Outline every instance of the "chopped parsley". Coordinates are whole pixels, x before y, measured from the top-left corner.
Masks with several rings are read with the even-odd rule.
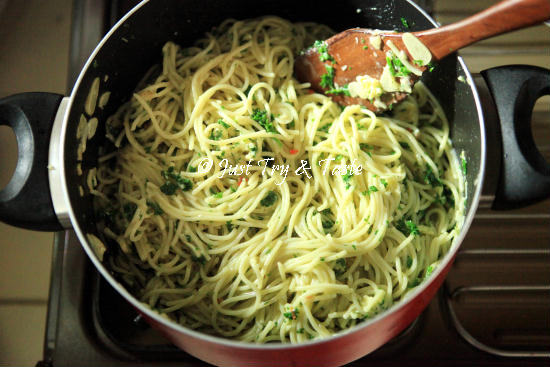
[[[461,157],[461,168],[463,175],[466,175],[467,173],[467,162],[465,158],[463,157]]]
[[[334,86],[334,80],[335,68],[329,65],[325,65],[325,68],[327,72],[326,74],[321,75],[321,79],[320,86],[323,88],[331,88],[331,90]]]
[[[332,125],[332,123],[328,123],[318,129],[318,131],[320,131],[328,133],[329,130]]]
[[[268,132],[276,133],[276,130],[274,126],[272,121],[274,117],[272,113],[269,117],[266,110],[254,109],[252,114],[251,117],[253,120],[257,122]]]
[[[347,84],[342,87],[334,88],[328,90],[324,93],[329,94],[342,95],[342,94],[346,96],[351,96],[350,92],[349,91],[348,86]]]
[[[369,144],[365,143],[360,143],[359,145],[360,149],[368,153],[370,153],[369,151],[373,149],[373,146]]]
[[[342,180],[343,178],[344,183],[346,183],[346,190],[350,188],[351,186],[351,185],[350,181],[353,175],[352,171],[350,170],[348,170],[347,173],[342,175]]]
[[[192,181],[188,179],[183,177],[179,174],[175,172],[174,166],[170,166],[166,171],[162,171],[161,173],[163,177],[168,182],[175,182],[176,185],[183,191],[188,191],[192,189],[193,185]],[[168,186],[165,188],[169,190]]]
[[[380,181],[383,185],[385,188],[389,185],[388,184],[386,180],[382,178],[381,180],[380,178]]]
[[[410,145],[406,142],[399,142],[400,146],[405,149],[410,150]]]
[[[147,201],[146,203],[148,207],[152,210],[154,215],[160,215],[164,214],[164,212],[156,202],[151,201]]]
[[[442,185],[442,183],[438,176],[436,177],[431,167],[431,166],[428,165],[424,174],[424,182],[431,185],[433,187]]]
[[[408,236],[411,234],[414,236],[419,236],[420,232],[416,224],[410,220],[405,220],[403,217],[402,219],[398,221],[395,225],[395,227],[405,235]]]
[[[333,214],[330,208],[325,208],[327,209],[324,209],[320,212],[325,215],[329,215]]]
[[[222,131],[216,129],[212,129],[214,130],[211,130],[209,138],[210,140],[214,140],[216,141],[220,139],[223,135]]]
[[[129,221],[131,221],[132,220],[136,210],[137,210],[137,205],[134,203],[128,203],[123,206],[123,211],[125,218]]]
[[[284,312],[283,315],[286,318],[290,320],[294,320],[298,317],[299,313],[299,309],[297,308],[293,308],[288,312]]]
[[[230,126],[230,125],[226,123],[223,119],[219,119],[218,118],[217,123],[221,125],[225,128],[229,128]]]
[[[162,192],[167,195],[174,195],[177,189],[178,189],[178,185],[170,181],[168,181],[163,184],[163,185],[160,186],[161,193]]]
[[[202,265],[204,265],[206,263],[206,259],[203,254],[199,257],[198,257],[194,255],[193,254],[191,258],[193,262],[200,263]]]
[[[401,22],[405,28],[410,28],[408,21],[403,17],[400,18]]]
[[[324,41],[322,41],[318,40],[314,42],[313,46],[317,51],[319,54],[319,58],[321,62],[329,61],[333,62],[335,61],[333,57],[328,53],[328,44]]]
[[[413,259],[409,256],[407,256],[406,264],[407,268],[410,268],[411,267],[413,263]]]
[[[269,191],[267,195],[260,201],[260,204],[265,207],[267,207],[271,206],[276,202],[277,198],[277,196],[275,192],[273,191]]]
[[[401,77],[405,77],[409,75],[411,73],[409,69],[395,56],[390,57],[386,55],[386,60],[389,67],[390,74],[393,76]]]
[[[430,276],[434,269],[432,265],[430,265],[426,270],[425,277],[428,278],[426,277]]]
[[[322,219],[322,225],[325,230],[327,230],[333,227],[335,223],[335,222],[330,219]]]
[[[345,259],[343,258],[339,258],[341,259],[336,260],[334,265],[333,270],[336,276],[338,276],[342,275],[346,272],[347,268],[347,264]]]
[[[234,227],[232,223],[230,222],[232,221],[227,221],[226,224],[226,228],[227,226],[228,231],[232,231],[232,230]]]

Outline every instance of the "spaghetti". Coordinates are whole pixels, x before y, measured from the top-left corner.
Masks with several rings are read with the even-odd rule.
[[[293,78],[293,56],[317,39],[327,38],[331,30],[316,24],[292,23],[274,16],[244,21],[228,20],[192,47],[182,48],[170,42],[163,47],[163,61],[146,75],[131,98],[106,123],[107,136],[116,149],[102,156],[87,182],[100,217],[99,230],[110,245],[105,259],[138,299],[178,323],[204,332],[251,342],[299,342],[329,335],[353,326],[387,309],[429,276],[460,231],[464,209],[463,178],[449,139],[448,121],[433,95],[421,84],[417,84],[411,96],[386,115],[378,116],[358,105],[341,108],[328,97],[313,92]]]

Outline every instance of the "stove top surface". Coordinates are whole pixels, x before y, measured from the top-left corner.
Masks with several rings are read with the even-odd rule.
[[[496,212],[486,209],[479,210],[444,285],[423,314],[399,336],[368,356],[349,364],[349,366],[453,366],[547,366],[550,359],[550,225],[550,200],[530,207],[509,212]],[[101,365],[140,366],[205,366],[208,365],[172,345],[143,321],[131,306],[102,279],[86,256],[73,231],[56,233],[44,355],[41,365],[50,366]],[[139,1],[135,0],[75,0],[71,62],[71,87],[88,56],[103,35],[118,18]]]

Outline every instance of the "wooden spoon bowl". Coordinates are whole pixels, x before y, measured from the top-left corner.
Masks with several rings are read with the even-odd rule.
[[[382,112],[407,97],[407,92],[385,92],[379,97],[385,106],[375,105],[372,100],[349,96],[342,87],[356,80],[357,77],[366,75],[379,81],[387,62],[386,57],[391,45],[405,52],[411,64],[415,63],[416,72],[427,70],[427,65],[416,63],[403,40],[404,33],[389,31],[381,31],[359,28],[353,28],[337,34],[323,42],[316,42],[317,46],[304,51],[295,61],[294,69],[297,79],[303,82],[309,82],[315,91],[329,95],[336,102],[342,105],[360,104],[375,112]],[[550,0],[505,0],[479,13],[459,22],[438,28],[410,33],[415,37],[430,51],[432,60],[437,61],[454,52],[475,42],[510,31],[531,26],[550,19]],[[412,73],[406,75],[412,85],[419,79],[420,75]],[[380,40],[380,45],[376,40],[378,36]],[[396,75],[396,80],[400,81],[400,77]]]

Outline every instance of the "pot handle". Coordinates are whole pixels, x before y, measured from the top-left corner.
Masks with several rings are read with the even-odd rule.
[[[51,197],[48,176],[48,157],[50,138],[53,124],[58,108],[63,96],[58,94],[34,92],[14,95],[0,99],[0,125],[8,125],[14,130],[18,147],[18,159],[15,171],[10,181],[0,193],[0,221],[22,228],[43,231],[57,231],[63,229],[58,220],[54,209]]]
[[[500,122],[502,141],[502,159],[500,175],[492,209],[501,210],[519,208],[550,197],[550,165],[540,153],[535,144],[531,130],[531,117],[534,104],[539,97],[550,94],[550,71],[539,67],[524,65],[507,65],[482,71],[481,74],[485,80],[491,93],[496,106]]]

